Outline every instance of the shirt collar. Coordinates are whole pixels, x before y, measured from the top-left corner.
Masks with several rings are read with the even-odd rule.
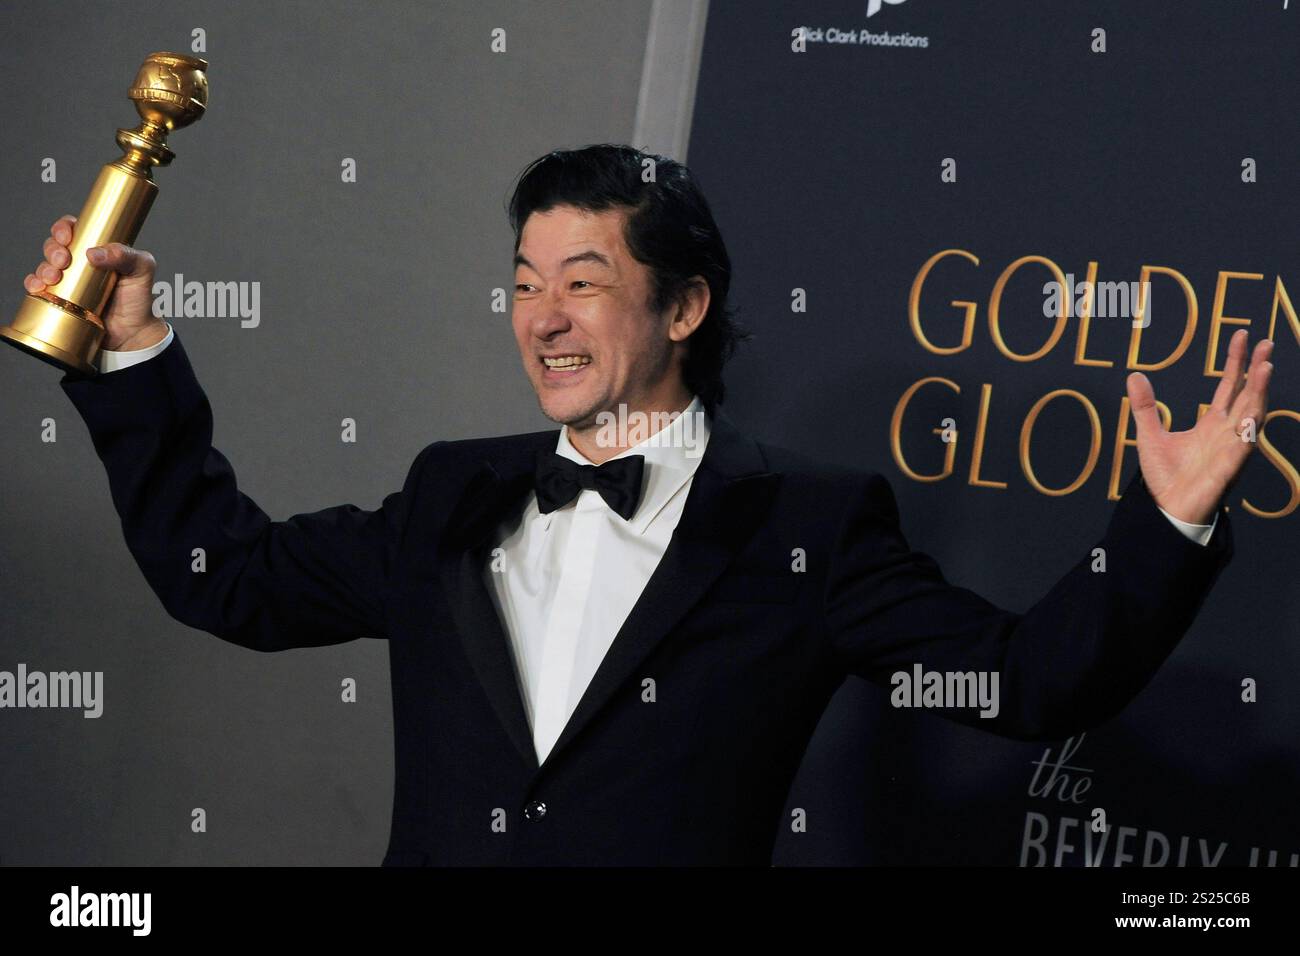
[[[710,425],[699,396],[694,396],[688,406],[670,422],[637,444],[612,457],[619,458],[642,454],[645,458],[641,499],[629,525],[637,534],[643,534],[658,513],[693,475],[701,460],[708,441]],[[608,428],[624,427],[629,437],[636,437],[663,420],[636,412],[616,417]],[[594,464],[572,445],[568,436],[568,426],[563,426],[557,439],[556,453],[580,464],[589,465]]]

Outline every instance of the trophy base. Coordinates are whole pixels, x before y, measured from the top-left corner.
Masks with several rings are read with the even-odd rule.
[[[0,327],[0,336],[4,341],[64,370],[91,376],[98,374],[98,368],[93,361],[106,330],[76,305],[28,293],[13,322],[9,326]]]

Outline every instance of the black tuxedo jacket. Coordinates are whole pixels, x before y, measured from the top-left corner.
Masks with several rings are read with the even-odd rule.
[[[389,640],[395,732],[395,795],[386,864],[769,864],[791,780],[828,700],[848,674],[886,684],[895,671],[998,671],[1002,698],[997,718],[981,718],[977,708],[937,712],[1011,738],[1059,740],[1112,717],[1145,685],[1184,633],[1233,550],[1228,515],[1223,509],[1208,547],[1188,540],[1161,515],[1137,473],[1115,508],[1106,531],[1038,603],[1022,614],[998,608],[971,591],[947,582],[932,559],[906,544],[891,484],[879,473],[832,468],[750,439],[719,414],[672,542],[551,753],[538,765],[508,643],[483,577],[496,524],[526,502],[535,451],[555,446],[557,431],[431,444],[417,456],[403,484],[372,512],[348,504],[275,522],[240,491],[228,461],[211,446],[212,414],[178,337],[159,357],[94,379],[68,373],[60,383],[83,417],[104,466],[129,549],[166,610],[179,621],[250,649],[271,651],[372,637]],[[207,549],[207,573],[190,571],[195,547]],[[1091,571],[1093,545],[1106,550],[1106,572]],[[645,679],[656,682],[653,703],[642,698]],[[795,549],[802,549],[807,567],[794,571]]]

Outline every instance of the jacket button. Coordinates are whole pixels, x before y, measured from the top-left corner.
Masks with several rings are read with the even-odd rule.
[[[524,811],[525,818],[531,821],[536,821],[542,819],[546,813],[546,804],[540,801],[532,801],[525,806]]]

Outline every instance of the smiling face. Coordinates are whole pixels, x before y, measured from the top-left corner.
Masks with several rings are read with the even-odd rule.
[[[633,258],[624,239],[627,208],[590,212],[563,205],[530,215],[522,228],[516,261],[512,324],[523,362],[544,414],[582,434],[597,429],[596,415],[625,403],[629,411],[681,410],[691,398],[679,371],[685,340],[699,320],[674,321],[682,310],[671,307],[661,315],[652,311],[653,276],[650,269]]]

